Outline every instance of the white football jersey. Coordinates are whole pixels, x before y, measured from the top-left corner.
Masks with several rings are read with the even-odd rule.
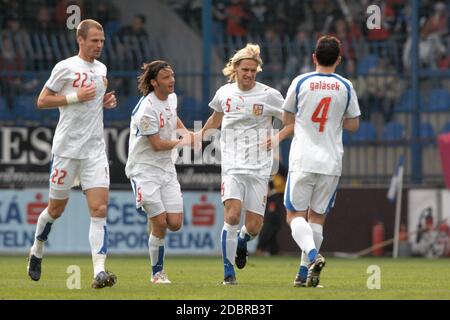
[[[103,100],[107,85],[107,69],[104,64],[96,60],[91,63],[82,59],[78,56],[74,56],[57,63],[53,69],[50,77],[45,84],[46,87],[59,95],[65,95],[76,92],[79,88],[90,85],[92,81],[96,87],[96,94],[94,99],[89,101],[59,107],[60,115],[53,140],[52,153],[58,156],[77,159],[83,159],[96,157],[105,152],[105,146],[103,128]]]
[[[137,174],[143,170],[149,170],[149,165],[159,168],[166,172],[172,172],[176,173],[175,164],[178,154],[176,148],[170,150],[160,151],[155,151],[148,139],[149,136],[159,133],[161,140],[176,140],[177,114],[177,97],[175,93],[170,94],[167,100],[163,101],[159,100],[153,92],[146,96],[142,97],[132,112],[130,126],[129,149],[128,158],[125,170],[128,178]]]
[[[221,140],[222,175],[231,174],[252,174],[264,176],[270,176],[273,160],[273,151],[268,151],[260,145],[272,135],[272,121],[273,117],[282,118],[282,113],[283,97],[278,91],[266,85],[256,82],[256,85],[251,90],[245,91],[239,89],[236,83],[230,83],[223,86],[216,92],[215,96],[209,105],[214,111],[225,113],[222,121]]]
[[[357,97],[350,81],[336,74],[323,74],[315,72],[311,72],[299,76],[295,78],[289,88],[283,107],[285,111],[295,114],[295,132],[290,151],[289,166],[289,171],[300,171],[339,176],[341,175],[342,168],[343,146],[342,141],[343,119],[348,118],[354,118],[360,116],[360,111]]]

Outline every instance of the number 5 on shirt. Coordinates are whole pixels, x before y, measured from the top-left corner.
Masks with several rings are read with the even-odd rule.
[[[330,103],[331,103],[331,97],[325,97],[320,101],[315,110],[311,118],[312,121],[320,124],[319,131],[319,132],[323,132],[324,130],[327,119],[327,115]]]

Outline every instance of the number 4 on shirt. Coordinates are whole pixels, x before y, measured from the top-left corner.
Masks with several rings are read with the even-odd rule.
[[[323,132],[327,119],[327,115],[330,103],[331,103],[331,97],[325,97],[320,101],[315,110],[311,118],[312,121],[320,124],[319,131],[319,132]]]

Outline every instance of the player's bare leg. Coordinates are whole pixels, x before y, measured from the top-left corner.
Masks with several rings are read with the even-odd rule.
[[[36,228],[35,237],[34,243],[30,250],[28,264],[27,268],[28,274],[32,280],[39,281],[41,274],[41,266],[42,262],[44,245],[46,241],[51,230],[52,225],[55,220],[59,218],[62,214],[69,199],[59,200],[54,199],[50,199],[47,207],[39,216]]]
[[[91,216],[91,220],[89,232],[89,240],[91,248],[94,272],[94,279],[91,286],[94,288],[112,287],[116,282],[118,278],[112,273],[106,270],[105,269],[105,262],[107,254],[108,235],[106,218],[109,193],[108,188],[93,188],[85,191],[87,201]]]
[[[242,269],[245,267],[247,261],[248,253],[247,246],[247,242],[252,240],[258,235],[262,228],[263,224],[263,216],[259,214],[250,211],[246,211],[245,221],[244,225],[241,229],[238,238],[238,242],[235,261],[237,268]]]

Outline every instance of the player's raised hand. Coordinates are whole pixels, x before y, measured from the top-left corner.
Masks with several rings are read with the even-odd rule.
[[[110,91],[112,92],[109,92],[104,95],[103,104],[104,108],[109,109],[115,108],[117,105],[117,100],[115,95],[115,91]]]
[[[90,85],[86,87],[80,87],[82,88],[78,89],[77,94],[79,101],[82,102],[92,100],[95,98],[96,92],[96,88],[93,82],[92,81]]]
[[[189,146],[190,146],[192,142],[191,136],[192,135],[188,132],[183,135],[182,135],[179,144],[178,142],[178,147]]]

